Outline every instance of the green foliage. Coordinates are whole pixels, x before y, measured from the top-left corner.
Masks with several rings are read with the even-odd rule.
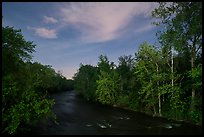
[[[172,86],[173,85],[168,84],[164,84],[162,85],[158,88],[160,96],[161,95],[163,95],[171,93],[172,94],[173,93]]]
[[[13,79],[11,75],[8,75],[3,77],[2,84],[2,117],[3,133],[15,134],[19,129],[20,125],[32,125],[32,121],[51,115],[51,108],[54,103],[54,100],[50,100],[43,97],[42,97],[34,91],[32,86],[28,85],[23,85],[26,87],[22,88],[20,87],[18,82]]]
[[[124,96],[120,95],[119,96],[117,100],[117,103],[116,104],[122,107],[128,107],[129,105],[129,96],[127,95]]]
[[[97,76],[98,74],[98,79],[91,79],[97,81],[93,84],[96,85],[95,98],[103,104],[117,105],[122,106],[152,114],[161,116],[162,115],[169,118],[187,120],[197,123],[201,123],[202,118],[201,114],[202,110],[202,77],[202,51],[201,53],[202,46],[202,7],[200,2],[173,2],[171,3],[161,2],[158,7],[152,12],[152,16],[158,19],[155,24],[163,27],[163,29],[156,34],[158,37],[160,47],[158,48],[145,42],[140,45],[138,50],[135,54],[135,57],[129,56],[120,56],[118,66],[115,66],[113,62],[109,62],[107,57],[102,55],[99,58]],[[81,78],[81,80],[76,79],[76,83],[80,92],[82,92],[90,86],[86,80],[86,79]],[[81,69],[78,73],[77,78],[81,77],[86,78],[87,72],[81,73]],[[189,108],[194,105],[193,109]],[[85,96],[89,94],[84,94]]]
[[[189,46],[187,45],[183,45],[181,44],[189,41],[187,40],[192,40],[194,34],[195,35],[196,34],[198,36],[197,41],[199,43],[201,39],[200,35],[202,34],[202,6],[200,2],[172,2],[170,5],[168,2],[168,7],[166,2],[161,2],[160,4],[159,2],[159,7],[155,9],[152,13],[152,16],[156,18],[160,19],[156,24],[162,25],[166,26],[166,30],[162,32],[160,37],[162,38],[163,37],[165,39],[161,39],[161,42],[168,42],[165,40],[169,40],[167,41],[175,44],[176,48],[182,50],[181,46]],[[168,35],[169,37],[166,36]]]
[[[99,76],[99,80],[97,80],[97,85],[98,85],[97,87],[96,94],[98,101],[102,103],[103,104],[115,104],[117,99],[117,95],[119,90],[119,78],[118,74],[114,71],[111,73],[113,75],[109,75],[111,74],[106,72],[105,71],[101,71],[100,75]]]
[[[23,61],[29,61],[31,58],[31,53],[35,52],[34,51],[35,45],[32,43],[34,42],[26,41],[25,40],[21,33],[21,30],[16,30],[12,27],[6,26],[8,27],[2,27],[2,75],[13,74],[14,76],[17,70],[18,72],[21,68],[21,63],[22,65]]]
[[[30,83],[32,83],[33,84],[36,91],[43,92],[47,91],[51,93],[55,92],[60,92],[70,90],[74,89],[73,88],[73,80],[67,80],[66,78],[59,74],[55,72],[55,70],[49,65],[43,65],[37,62],[31,63],[30,61],[27,65],[27,69],[30,71],[28,77],[30,77]]]
[[[21,33],[21,30],[16,30],[12,27],[6,26],[8,27],[2,27],[2,34],[5,34],[3,35],[2,36],[2,47],[3,51],[2,51],[4,55],[3,57],[10,56],[10,58],[13,58],[25,60],[30,60],[31,58],[30,52],[31,53],[33,53],[36,45],[33,44],[33,42],[27,41],[26,41]]]
[[[97,68],[89,65],[81,65],[79,71],[75,75],[75,87],[81,95],[88,99],[89,94],[91,93],[87,90],[92,86],[92,82],[96,85],[93,91],[95,100],[103,104],[113,105],[117,105],[123,107],[128,107],[132,109],[137,110],[151,114],[160,115],[179,120],[180,119],[190,119],[194,122],[198,122],[202,119],[200,116],[200,105],[197,103],[196,107],[198,111],[194,113],[189,113],[189,109],[190,101],[185,99],[189,96],[185,93],[185,89],[181,88],[183,78],[185,77],[182,72],[180,75],[176,70],[176,67],[172,74],[168,59],[162,51],[162,49],[157,49],[153,46],[145,42],[140,46],[139,50],[134,59],[131,59],[131,56],[123,56],[119,58],[119,65],[115,67],[114,63],[109,63],[107,56],[100,56]],[[202,82],[197,78],[200,78],[201,74],[201,64],[200,66],[189,72],[189,77],[193,77],[198,83]],[[94,75],[89,71],[96,72],[94,76],[99,76],[95,79],[90,79]],[[174,83],[172,84],[172,79]],[[177,57],[176,55],[174,59]]]
[[[193,68],[190,72],[189,70],[188,75],[191,79],[192,81],[190,82],[194,84],[192,84],[196,89],[201,90],[202,86],[202,64],[200,64],[195,68]]]
[[[176,86],[175,85],[172,89],[172,95],[170,99],[170,111],[172,114],[173,112],[172,117],[176,119],[180,119],[182,118],[178,116],[181,116],[178,114],[183,114],[185,111],[185,106],[186,106],[184,101],[182,101],[180,95],[181,97],[182,91],[181,93],[180,87]]]
[[[142,104],[138,101],[140,100],[135,99],[130,101],[129,102],[129,106],[128,107],[134,110],[140,110],[141,109],[140,104]]]
[[[198,56],[202,56],[201,47],[202,49],[202,6],[200,2],[171,2],[173,3],[160,2],[158,7],[152,12],[152,16],[159,19],[155,24],[159,25],[164,27],[163,31],[157,32],[158,39],[160,43],[165,54],[165,58],[170,61],[169,51],[174,48],[178,55],[174,59],[174,67],[177,72],[180,76],[174,80],[174,83],[182,86],[182,91],[181,89],[177,90],[172,90],[175,92],[170,99],[171,100],[170,105],[172,109],[177,112],[170,111],[175,114],[171,115],[175,118],[177,118],[176,113],[183,114],[185,109],[185,113],[189,113],[188,111],[192,111],[191,114],[193,114],[196,109],[200,109],[195,107],[195,101],[196,96],[201,96],[201,91],[202,87],[201,76],[202,68],[198,65],[201,60],[197,62]],[[189,98],[190,96],[191,100],[185,101],[185,98]],[[191,106],[190,110],[187,107]],[[184,117],[183,115],[179,117]]]
[[[187,102],[186,100],[188,106],[185,108],[189,110],[186,111],[186,119],[194,123],[196,123],[200,125],[202,125],[202,96],[199,96],[197,95],[194,100],[195,108],[193,111],[189,108],[191,101],[192,98],[190,97],[187,98]]]
[[[111,71],[110,70],[110,66],[111,67],[108,60],[107,56],[100,55],[99,57],[98,68],[100,68],[100,70],[107,72]]]
[[[40,120],[46,118],[51,117],[55,119],[54,113],[52,113],[52,107],[54,104],[54,99],[47,99],[47,91],[51,91],[52,88],[56,88],[61,87],[57,90],[67,89],[65,87],[68,83],[72,85],[73,81],[68,81],[63,76],[59,75],[48,65],[42,65],[39,63],[31,63],[32,57],[31,55],[34,51],[35,45],[31,41],[26,41],[21,33],[21,30],[16,30],[12,27],[2,27],[2,89],[2,133],[7,134],[18,134],[19,131],[34,125]],[[56,82],[60,81],[60,83]]]
[[[134,59],[131,55],[127,56],[123,55],[125,56],[121,56],[118,58],[119,62],[118,67],[117,66],[116,70],[118,73],[120,77],[120,88],[121,92],[124,92],[121,94],[128,94],[132,90],[135,85],[133,74],[134,74],[133,68],[134,70]]]
[[[95,94],[96,88],[97,86],[96,81],[98,78],[98,73],[97,75],[98,71],[97,68],[90,65],[81,65],[78,72],[75,74],[74,79],[74,86],[77,93],[79,95],[83,96],[85,99],[95,101],[96,99]]]
[[[97,81],[97,87],[96,94],[97,100],[103,104],[110,104],[112,105],[116,103],[119,92],[120,92],[119,87],[119,76],[116,70],[115,71],[115,66],[113,62],[109,63],[108,58],[106,56],[102,56],[102,54],[99,58],[98,66],[99,72],[99,79]]]
[[[144,109],[145,107],[145,111],[147,111],[151,112],[153,108],[154,113],[156,113],[156,107],[157,103],[161,103],[160,100],[157,100],[158,96],[159,98],[161,94],[159,91],[160,83],[164,80],[162,79],[163,73],[161,72],[161,68],[160,64],[164,63],[165,61],[162,60],[162,56],[161,52],[156,49],[155,47],[150,45],[146,42],[144,42],[144,43],[140,45],[138,53],[136,53],[136,59],[135,74],[136,78],[140,81],[141,85],[139,92],[140,99],[142,99],[142,103],[145,104]],[[157,85],[156,87],[154,86]]]
[[[195,111],[190,111],[189,114],[190,119],[195,123],[197,123],[201,125],[202,125],[202,111],[198,110],[193,110]]]
[[[10,134],[14,134],[22,124],[27,125],[31,125],[33,121],[34,120],[39,119],[53,115],[52,114],[51,107],[53,106],[54,102],[54,100],[49,100],[40,96],[33,91],[32,91],[28,90],[30,91],[25,91],[23,95],[21,97],[18,102],[13,105],[12,105],[10,109],[5,111],[2,116],[3,117],[2,121],[8,124],[8,125],[3,132],[7,132]]]

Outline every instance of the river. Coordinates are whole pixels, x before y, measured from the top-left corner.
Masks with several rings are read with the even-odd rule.
[[[35,128],[34,128],[32,132],[33,134],[50,135],[131,135],[129,134],[136,135],[159,135],[180,134],[178,135],[185,134],[185,135],[192,134],[190,135],[197,134],[201,134],[202,129],[199,127],[191,125],[168,120],[163,118],[152,117],[144,114],[128,110],[101,105],[88,102],[76,96],[75,91],[68,91],[52,95],[56,102],[53,108],[53,110],[57,117],[58,124],[54,124],[50,119],[46,122],[40,124]]]

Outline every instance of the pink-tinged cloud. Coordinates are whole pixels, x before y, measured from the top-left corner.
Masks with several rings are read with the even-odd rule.
[[[58,23],[58,22],[55,18],[46,16],[44,16],[43,21],[46,23]]]
[[[121,30],[128,26],[131,21],[136,17],[142,14],[145,18],[150,17],[151,13],[151,11],[155,8],[157,4],[156,3],[138,2],[139,3],[133,2],[126,2],[128,3],[120,2],[116,3],[112,2],[101,2],[93,3],[89,2],[87,3],[74,3],[64,4],[60,7],[59,16],[61,18],[61,22],[67,25],[68,26],[73,26],[81,32],[81,36],[80,37],[83,41],[90,42],[103,42],[115,39],[122,35],[122,31]]]
[[[36,35],[43,38],[49,39],[53,39],[57,38],[56,30],[54,29],[47,29],[42,27],[38,28],[31,27],[27,27],[27,29],[32,30],[34,30]]]

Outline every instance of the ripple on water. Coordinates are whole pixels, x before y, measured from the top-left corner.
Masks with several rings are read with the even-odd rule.
[[[86,124],[86,127],[92,127],[94,125],[90,124]]]
[[[102,120],[102,122],[96,124],[101,128],[104,129],[109,128],[113,127],[112,126],[110,123],[105,120]]]
[[[105,129],[108,127],[102,124],[98,123],[97,124],[100,128]]]
[[[122,116],[116,117],[114,116],[113,118],[121,120],[129,120],[131,118],[129,117],[120,117]]]

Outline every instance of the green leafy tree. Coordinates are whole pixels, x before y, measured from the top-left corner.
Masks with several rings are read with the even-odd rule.
[[[100,55],[99,58],[98,66],[99,72],[99,80],[97,80],[97,87],[96,94],[98,101],[104,104],[110,104],[112,105],[116,103],[119,91],[119,76],[115,69],[115,67],[116,67],[112,61],[111,64],[108,60],[107,56]]]
[[[119,59],[119,63],[117,68],[116,69],[118,73],[120,76],[120,85],[121,89],[120,89],[124,94],[128,94],[130,92],[134,85],[133,69],[134,67],[134,60],[131,55],[127,56],[123,55],[125,56],[121,56],[117,59]]]
[[[161,2],[159,5],[159,7],[155,9],[152,13],[153,17],[155,17],[161,20],[155,24],[160,25],[162,25],[166,28],[161,32],[159,34],[159,39],[162,44],[166,46],[173,47],[179,52],[186,52],[186,51],[190,52],[191,62],[191,69],[193,70],[195,66],[196,54],[197,54],[201,51],[202,45],[202,3],[198,2],[177,2],[169,3]],[[194,111],[195,89],[194,85],[192,83],[192,94],[191,107],[191,111]]]
[[[96,97],[95,96],[96,88],[97,86],[96,81],[98,78],[98,70],[97,68],[90,65],[83,65],[81,64],[79,69],[77,73],[75,74],[74,79],[74,83],[75,83],[74,85],[75,89],[78,94],[78,95],[82,95],[85,99],[95,101]]]
[[[35,45],[31,42],[25,40],[20,30],[16,30],[12,27],[2,27],[2,133],[7,134],[16,134],[27,126],[30,126],[34,124],[36,120],[40,120],[41,118],[45,118],[49,116],[53,116],[51,109],[52,105],[54,104],[54,100],[49,100],[43,95],[38,94],[34,89],[35,89],[31,82],[32,82],[32,77],[28,67],[29,62],[32,58],[31,53],[33,53]]]
[[[148,107],[153,107],[154,114],[156,114],[157,113],[156,108],[157,108],[156,105],[158,102],[158,110],[160,117],[162,114],[162,103],[161,96],[165,94],[166,92],[162,90],[160,90],[160,87],[164,85],[164,78],[167,73],[166,73],[161,69],[163,69],[163,65],[167,63],[166,62],[162,55],[162,54],[161,50],[157,50],[155,47],[150,45],[146,42],[144,42],[144,43],[140,45],[138,53],[136,53],[136,61],[135,74],[138,80],[139,78],[140,82],[142,85],[140,92],[141,96],[142,94],[144,98],[144,104],[146,101],[147,107],[149,110],[150,108]]]
[[[111,67],[110,62],[108,60],[107,56],[100,55],[99,58],[98,67],[100,71],[102,71],[109,72]],[[113,66],[112,65],[112,67],[113,67]]]
[[[152,78],[151,75],[155,72],[151,70],[155,70],[153,65],[151,61],[151,54],[150,54],[153,50],[151,46],[147,45],[149,44],[147,43],[146,42],[141,45],[140,46],[137,54],[136,55],[136,67],[135,73],[137,76],[137,78],[141,80],[142,86],[140,90],[140,95],[142,96],[143,100],[142,102],[146,104],[147,105],[145,105],[147,109],[151,109],[152,106],[153,108],[154,114],[156,114],[156,108],[155,103],[156,105],[155,98],[155,94],[153,88]]]
[[[190,117],[194,122],[201,123],[202,119],[202,64],[199,64],[198,66],[193,69],[189,71],[188,72],[188,78],[189,76],[191,80],[191,84],[192,82],[194,89],[195,87],[195,90],[199,91],[195,97],[195,101],[194,104],[195,110],[190,112]]]
[[[102,103],[103,104],[111,104],[111,105],[115,104],[118,98],[119,84],[119,76],[116,71],[114,71],[110,73],[104,72],[106,71],[101,71],[100,75],[99,76],[99,80],[97,80],[97,87],[96,94],[98,101]]]

